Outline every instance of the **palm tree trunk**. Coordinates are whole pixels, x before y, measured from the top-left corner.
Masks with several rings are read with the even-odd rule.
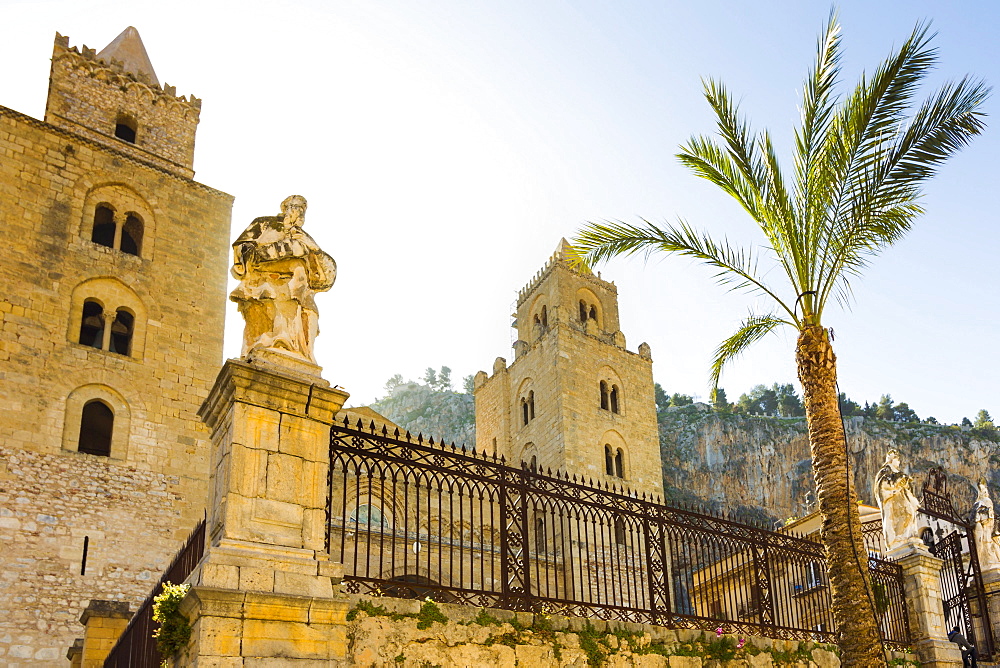
[[[842,665],[869,668],[886,666],[872,602],[866,552],[863,545],[857,496],[853,484],[849,484],[845,435],[838,405],[836,359],[826,329],[820,326],[811,326],[801,331],[797,342],[796,357],[799,379],[802,384],[812,458],[812,464],[822,522],[821,537],[827,553],[834,616],[838,629]]]

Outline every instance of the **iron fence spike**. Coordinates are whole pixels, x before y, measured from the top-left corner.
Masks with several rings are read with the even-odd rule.
[[[375,432],[377,428],[375,423],[372,419],[369,426],[370,431],[373,433]]]
[[[386,425],[383,424],[381,432],[383,436],[386,436],[387,434],[387,429]]]
[[[398,427],[396,427],[393,434],[394,438],[398,440],[400,435],[400,433]]]
[[[429,445],[434,445],[434,440],[432,435],[429,439]]]
[[[363,422],[362,418],[358,418],[356,425],[356,429],[360,430],[364,430]]]
[[[417,440],[418,444],[422,444],[423,442],[422,432],[419,432],[417,438]]]
[[[411,433],[407,429],[405,437],[408,442],[412,440],[412,438]]]

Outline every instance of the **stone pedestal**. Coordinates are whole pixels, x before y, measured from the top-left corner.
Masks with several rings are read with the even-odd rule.
[[[80,621],[85,627],[84,636],[77,658],[67,656],[73,664],[85,668],[101,668],[107,656],[126,627],[132,615],[128,603],[120,601],[91,600],[81,615]],[[75,642],[71,651],[77,646]]]
[[[962,665],[961,654],[957,646],[948,640],[943,610],[940,577],[942,560],[930,554],[923,546],[908,545],[890,553],[888,557],[898,561],[903,570],[904,586],[910,628],[914,650],[923,666],[935,668],[958,667]]]
[[[342,565],[331,563],[325,549],[330,426],[349,395],[302,368],[283,370],[275,364],[228,360],[199,413],[212,432],[213,446],[207,552],[187,581],[193,587],[180,608],[193,625],[192,639],[177,665],[282,665],[304,660],[332,661],[345,655],[344,630],[348,602],[336,598],[334,587],[342,577]]]

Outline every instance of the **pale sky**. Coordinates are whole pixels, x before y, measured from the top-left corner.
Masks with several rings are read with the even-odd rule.
[[[338,283],[318,300],[321,311],[317,356],[329,381],[347,388],[356,406],[380,397],[385,380],[397,372],[417,380],[427,366],[451,366],[455,382],[511,354],[510,314],[518,291],[542,265],[564,235],[569,238],[589,220],[685,220],[733,240],[761,243],[755,227],[726,195],[682,169],[673,154],[690,135],[714,130],[699,78],[713,76],[727,83],[756,127],[770,128],[786,157],[803,81],[830,4],[816,0],[757,2],[377,1],[101,2],[0,0],[0,104],[42,118],[53,38],[57,29],[75,45],[101,49],[129,24],[138,28],[160,80],[204,99],[195,157],[196,180],[235,195],[233,238],[256,216],[275,214],[283,197],[297,192],[310,200],[306,228],[339,263]],[[993,157],[999,154],[998,128],[992,127],[929,182],[924,202],[928,212],[905,240],[876,260],[856,288],[853,309],[830,308],[826,323],[835,329],[841,389],[857,401],[875,401],[885,392],[926,416],[953,423],[985,407],[1000,419],[1000,400],[994,344],[998,326],[998,191]],[[733,331],[754,299],[724,292],[705,269],[684,258],[622,259],[597,268],[619,287],[622,328],[631,351],[645,340],[652,348],[655,378],[668,391],[706,396],[711,355],[716,345]],[[970,73],[1000,84],[997,38],[1000,6],[993,2],[909,2],[841,2],[847,84],[869,71],[923,19],[932,19],[942,57],[935,82]],[[757,383],[795,382],[792,330],[761,342],[726,372],[721,383],[732,401]],[[242,321],[230,302],[225,354],[238,356]]]

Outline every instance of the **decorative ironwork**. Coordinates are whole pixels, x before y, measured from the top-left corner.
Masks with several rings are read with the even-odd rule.
[[[162,585],[167,582],[178,584],[183,582],[193,570],[204,554],[206,521],[204,518],[190,534],[186,543],[175,556],[165,573],[135,614],[104,661],[104,668],[150,668],[159,667],[163,659],[158,650],[153,636],[154,624],[152,618],[153,598],[160,593]]]
[[[869,556],[869,565],[875,609],[882,638],[892,647],[900,651],[908,651],[908,640],[911,636],[904,595],[902,567],[897,563],[874,556]]]
[[[650,496],[569,475],[508,466],[503,458],[452,446],[437,446],[423,438],[345,421],[331,428],[329,539],[332,558],[345,564],[345,584],[349,591],[425,597],[460,603],[658,624],[676,628],[715,629],[780,638],[834,642],[835,630],[823,546],[809,539],[748,525],[703,512],[666,506]],[[891,603],[884,611],[883,638],[896,646],[910,643],[902,602],[902,575],[892,564],[876,575]]]
[[[881,518],[861,523],[862,531],[862,536],[865,547],[869,555],[880,555],[886,553],[886,543]]]
[[[978,557],[971,531],[955,530],[929,548],[931,553],[943,560],[941,573],[942,597],[947,630],[958,626],[969,641],[976,647],[982,660],[991,660],[996,651],[987,598],[980,571]]]
[[[926,514],[958,525],[968,529],[967,518],[960,515],[954,507],[948,487],[947,474],[939,467],[933,467],[928,472],[922,489],[922,506],[919,510]]]

